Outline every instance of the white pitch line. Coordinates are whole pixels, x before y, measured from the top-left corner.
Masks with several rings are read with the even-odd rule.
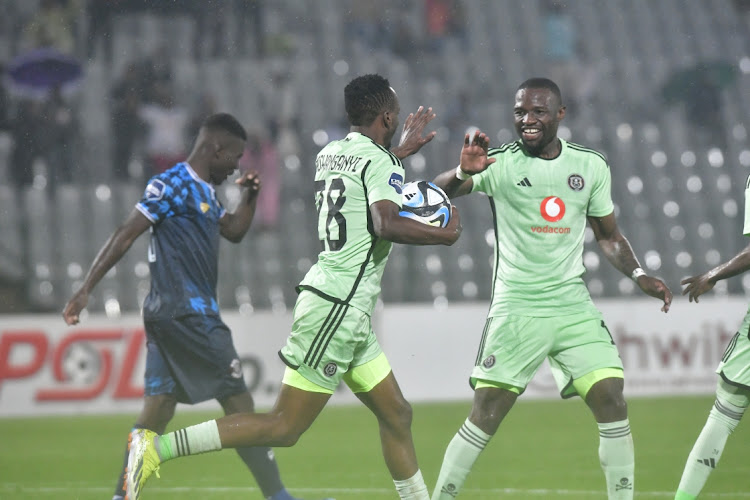
[[[486,489],[468,488],[461,491],[464,497],[470,494],[512,494],[536,497],[563,496],[571,497],[592,496],[601,496],[603,491],[597,490],[540,489],[506,488],[492,488]],[[64,493],[73,491],[97,493],[112,491],[107,487],[93,487],[77,486],[73,484],[66,486],[30,487],[19,484],[6,484],[0,484],[0,491],[8,492],[39,493]],[[149,487],[149,491],[156,493],[245,493],[258,492],[259,488],[251,487],[172,487],[164,488],[153,485]],[[310,488],[287,486],[289,490],[303,493],[318,494],[340,494],[345,495],[368,494],[388,494],[393,492],[393,488]],[[700,498],[750,498],[750,492],[733,492],[731,493],[703,493]],[[637,496],[673,498],[675,493],[670,491],[646,491],[636,490]]]

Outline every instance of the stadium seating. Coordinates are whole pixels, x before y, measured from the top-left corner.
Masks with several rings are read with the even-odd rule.
[[[378,71],[389,76],[401,99],[402,119],[419,105],[433,106],[438,114],[434,129],[440,133],[415,162],[406,161],[407,179],[430,178],[457,162],[460,138],[450,135],[444,121],[448,103],[466,89],[473,93],[476,123],[496,143],[513,139],[509,99],[522,78],[544,74],[542,38],[526,35],[539,31],[544,1],[528,0],[521,9],[511,0],[484,1],[483,8],[466,9],[468,51],[458,40],[448,39],[439,52],[418,51],[406,58],[347,39],[343,0],[322,0],[300,18],[299,5],[289,1],[267,3],[269,31],[288,24],[295,48],[290,52],[274,51],[264,60],[251,55],[228,58],[193,60],[191,46],[195,28],[187,16],[170,18],[144,13],[117,16],[113,38],[115,59],[110,65],[98,57],[86,62],[85,91],[79,96],[84,138],[83,168],[87,173],[79,185],[60,188],[52,199],[43,189],[16,191],[0,185],[0,220],[5,234],[0,251],[1,276],[27,279],[29,299],[34,307],[58,309],[110,232],[140,198],[141,184],[109,184],[107,159],[110,149],[108,91],[125,62],[163,46],[165,33],[174,38],[166,47],[173,59],[173,76],[179,99],[190,104],[203,91],[214,95],[221,110],[231,110],[249,125],[265,126],[267,118],[277,118],[280,86],[271,76],[287,71],[290,81],[289,94],[299,132],[299,163],[289,162],[283,169],[281,220],[278,231],[252,232],[240,245],[222,244],[219,295],[223,308],[291,308],[296,295],[292,289],[314,261],[318,247],[310,189],[313,157],[319,148],[312,135],[333,126],[343,113],[340,93],[352,75]],[[610,162],[618,221],[644,266],[677,290],[681,278],[731,257],[742,248],[743,186],[750,168],[750,87],[749,30],[742,17],[734,15],[732,0],[580,1],[566,3],[579,28],[580,56],[596,80],[589,101],[572,110],[566,122],[569,139],[601,151]],[[485,198],[474,196],[458,202],[464,224],[463,238],[452,248],[395,247],[383,282],[383,300],[387,302],[489,300],[492,270],[492,220]],[[726,150],[716,151],[701,145],[680,107],[665,107],[660,88],[673,72],[698,62],[718,58],[743,65],[744,71],[722,93],[722,111],[728,137]],[[145,236],[98,288],[90,309],[112,312],[137,310],[149,286]],[[616,296],[634,294],[632,283],[610,266],[589,233],[585,245],[586,280],[594,296]],[[418,3],[402,9],[405,22],[417,30],[425,23]],[[750,281],[729,280],[720,291],[746,294]],[[12,265],[24,255],[29,259],[26,266]],[[11,208],[19,205],[24,208],[22,217]]]

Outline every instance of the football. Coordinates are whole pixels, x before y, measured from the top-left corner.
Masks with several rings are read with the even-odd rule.
[[[429,225],[444,227],[449,223],[451,212],[451,202],[443,190],[431,182],[420,180],[406,183],[403,187],[402,196],[402,208],[400,212],[401,216],[410,218]]]

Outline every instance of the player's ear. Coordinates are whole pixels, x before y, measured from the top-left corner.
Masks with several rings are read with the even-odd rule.
[[[383,124],[386,129],[390,130],[393,124],[393,115],[392,111],[387,110],[383,112],[381,116],[382,116]]]

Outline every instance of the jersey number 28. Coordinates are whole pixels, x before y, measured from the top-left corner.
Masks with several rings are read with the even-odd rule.
[[[327,186],[325,180],[319,180],[315,181],[316,198],[316,204],[318,215],[318,221],[320,219],[324,201],[326,205],[326,210],[325,235],[321,234],[320,242],[323,249],[327,249],[331,251],[336,251],[341,250],[347,241],[346,220],[340,212],[346,200],[346,196],[344,196],[345,186],[343,179],[339,177],[330,180],[330,182]],[[332,232],[339,237],[335,239],[331,237]],[[334,222],[336,227],[332,229]]]

